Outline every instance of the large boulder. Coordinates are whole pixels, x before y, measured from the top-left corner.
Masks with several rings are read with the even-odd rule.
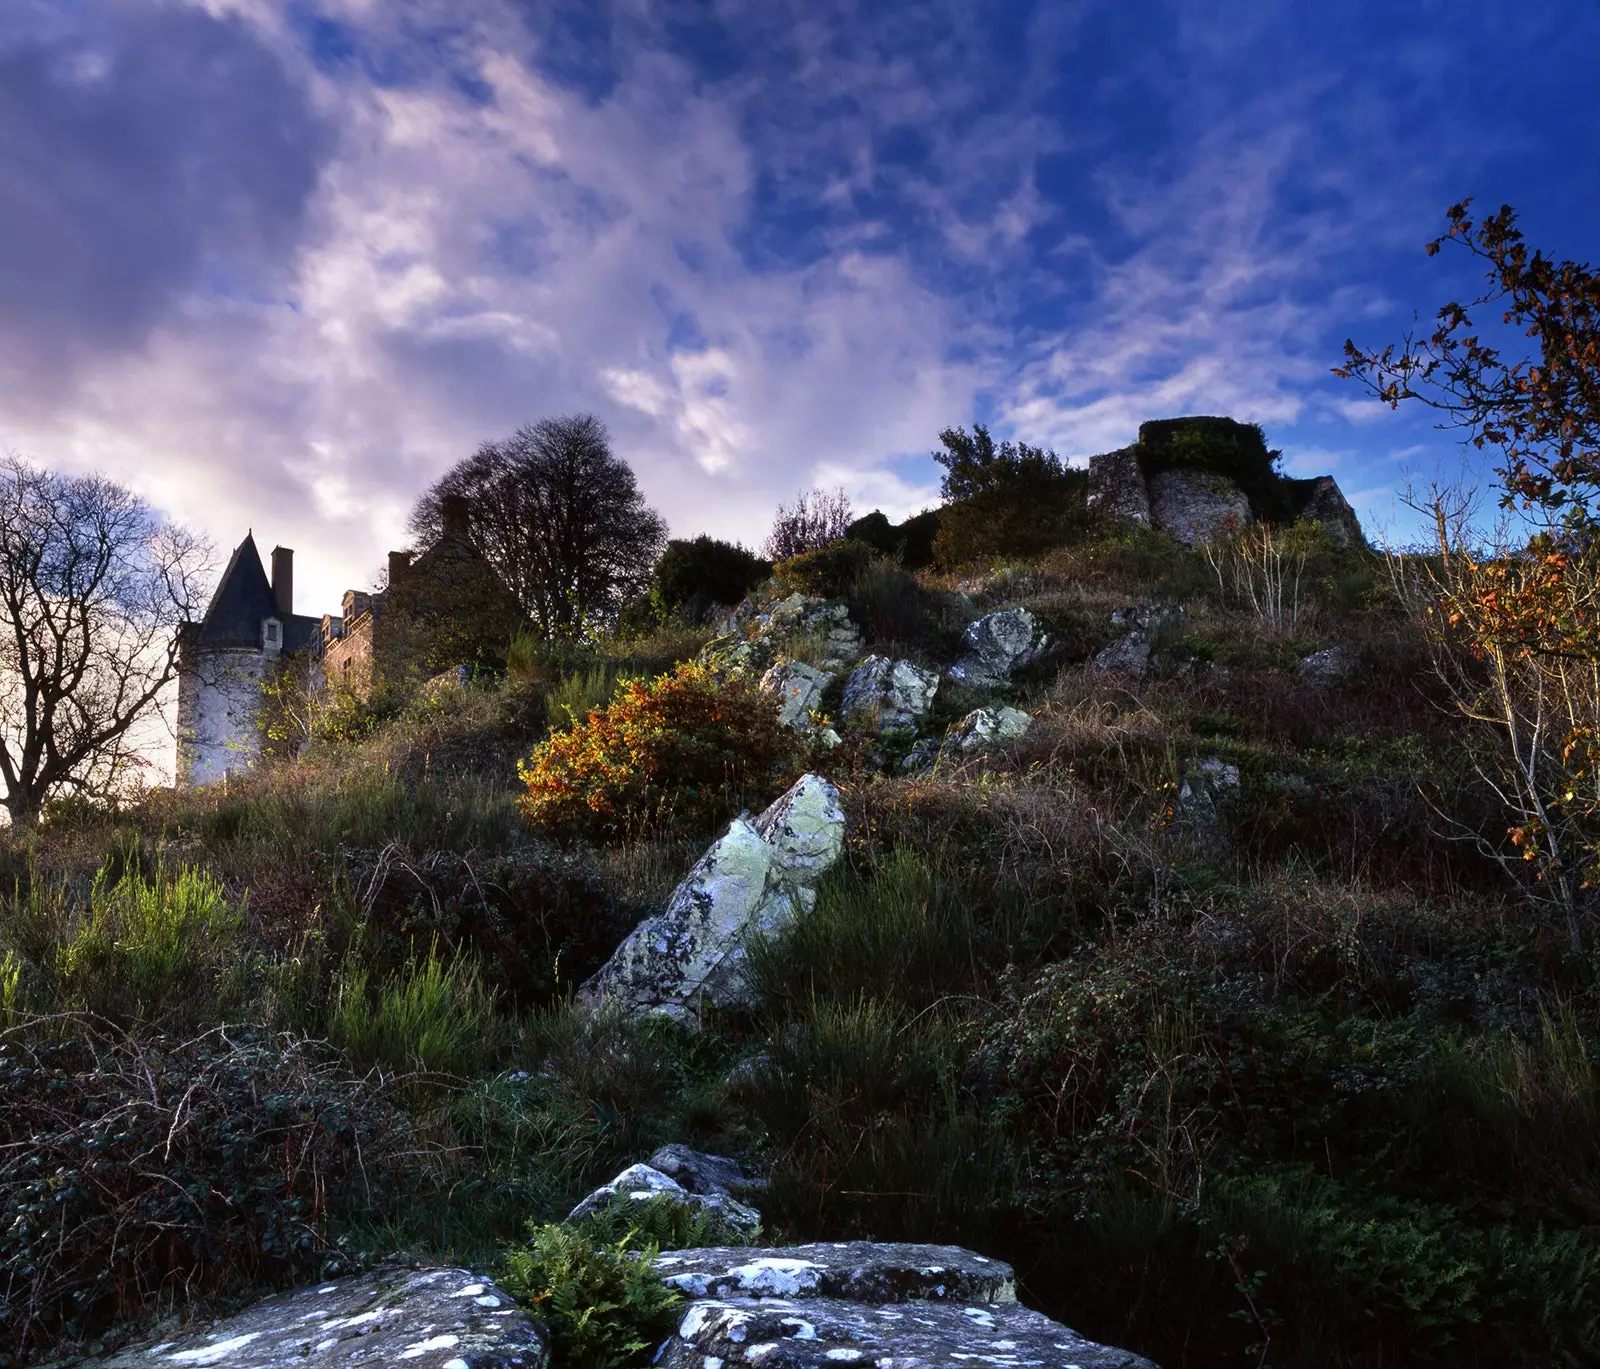
[[[838,672],[858,658],[862,650],[862,637],[843,604],[796,592],[764,609],[742,604],[725,622],[730,632],[705,646],[701,657],[718,670],[763,673],[780,658],[806,657],[825,671]]]
[[[724,1191],[704,1193],[692,1191],[667,1174],[648,1164],[636,1164],[621,1172],[608,1183],[591,1192],[572,1209],[566,1220],[570,1222],[579,1221],[609,1207],[619,1197],[637,1203],[654,1200],[667,1201],[697,1217],[707,1218],[730,1239],[748,1241],[757,1235],[761,1226],[761,1214]]]
[[[918,1300],[953,1300],[965,1302],[1014,1303],[1017,1296],[1012,1266],[955,1246],[855,1241],[799,1245],[779,1248],[715,1247],[661,1253],[654,1263],[666,1282],[693,1298],[829,1298],[889,1304]]]
[[[1089,465],[1087,505],[1102,516],[1112,521],[1127,521],[1149,526],[1151,522],[1151,504],[1145,476],[1135,448],[1131,447],[1092,457]]]
[[[1253,517],[1249,499],[1236,483],[1220,474],[1206,470],[1179,468],[1155,472],[1148,482],[1152,526],[1189,546],[1216,539],[1231,527],[1248,525]]]
[[[908,661],[873,655],[867,657],[846,680],[841,707],[842,720],[879,737],[902,736],[914,733],[931,708],[939,685],[939,674]]]
[[[656,1013],[693,1025],[700,1007],[752,1007],[753,996],[745,974],[745,946],[752,936],[777,934],[815,903],[815,884],[837,859],[843,845],[844,817],[836,787],[825,778],[807,774],[754,821],[739,817],[699,860],[660,913],[642,921],[595,975],[581,986],[577,996],[582,1004],[614,1003],[629,1013]]]
[[[947,671],[948,678],[957,683],[978,688],[998,688],[1009,682],[1012,672],[1035,661],[1047,642],[1033,614],[1024,607],[989,614],[969,624],[964,631],[961,656]]]
[[[546,1329],[487,1279],[461,1268],[388,1267],[266,1299],[198,1331],[96,1362],[103,1369],[190,1369],[194,1366],[216,1366],[220,1369],[302,1369],[309,1364],[414,1367],[418,1369],[546,1369],[550,1358]]]
[[[1322,476],[1315,479],[1309,496],[1301,509],[1301,517],[1317,522],[1330,543],[1340,550],[1366,546],[1365,540],[1357,516],[1332,476]]]
[[[680,1143],[672,1143],[659,1148],[646,1163],[652,1168],[671,1177],[691,1193],[743,1197],[765,1190],[768,1186],[766,1180],[747,1177],[737,1162],[730,1158],[697,1151]]]
[[[947,736],[944,744],[964,753],[972,753],[1021,738],[1031,725],[1032,719],[1028,712],[1010,707],[983,707],[974,710],[954,724]]]
[[[803,662],[780,658],[762,675],[760,689],[778,700],[779,721],[796,731],[808,732],[813,730],[812,715],[820,706],[823,693],[835,678],[834,674]]]

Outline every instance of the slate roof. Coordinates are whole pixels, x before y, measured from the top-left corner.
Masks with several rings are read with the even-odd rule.
[[[188,640],[200,648],[261,648],[263,622],[267,618],[278,617],[271,586],[251,533],[234,551],[205,615]],[[320,618],[295,613],[283,620],[284,652],[305,651],[320,642]]]

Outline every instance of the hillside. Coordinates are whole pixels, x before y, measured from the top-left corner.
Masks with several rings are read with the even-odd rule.
[[[555,1223],[594,1186],[670,1141],[730,1155],[769,1179],[766,1240],[952,1241],[1015,1264],[1024,1300],[1088,1336],[1179,1366],[1551,1365],[1600,1358],[1600,1080],[1592,940],[1574,948],[1492,855],[1509,823],[1475,773],[1484,737],[1454,709],[1383,556],[1307,537],[1292,593],[1152,530],[1073,513],[1066,545],[956,573],[905,569],[859,542],[788,562],[715,632],[677,625],[562,652],[520,651],[502,679],[432,685],[392,716],[356,715],[299,757],[224,788],[157,794],[117,815],[59,809],[37,834],[0,836],[0,1056],[6,1102],[0,1181],[0,1258],[8,1277],[4,1340],[26,1354],[148,1335],[203,1310],[405,1252],[490,1269],[530,1223]],[[756,1004],[686,1024],[574,1007],[571,997],[742,809],[760,810],[806,769],[837,782],[847,823],[844,858],[824,878],[815,909],[750,954]],[[729,722],[766,658],[733,669],[762,616],[797,593],[839,605],[863,652],[939,673],[915,735],[851,731],[842,667],[820,688],[818,728],[801,736],[765,713]],[[620,798],[601,820],[550,800],[530,755],[580,757],[631,697],[703,650],[717,705],[673,724],[716,778],[701,785],[690,763],[609,774]],[[947,679],[969,623],[1016,608],[1032,615],[1035,639],[1008,679]],[[963,750],[938,738],[981,705],[1028,713],[1022,735]],[[811,620],[783,642],[785,659],[826,666],[839,646]]]

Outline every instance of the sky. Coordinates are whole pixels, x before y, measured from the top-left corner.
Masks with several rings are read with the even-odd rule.
[[[62,471],[100,470],[209,536],[222,560],[243,535],[296,548],[297,609],[334,612],[344,588],[370,585],[420,491],[480,444],[546,415],[595,412],[674,533],[761,542],[777,503],[808,487],[843,485],[858,508],[903,516],[938,500],[932,450],[943,427],[980,422],[1078,461],[1132,441],[1142,420],[1199,412],[1260,422],[1292,475],[1333,474],[1372,531],[1405,530],[1395,494],[1458,454],[1423,414],[1391,413],[1331,374],[1343,341],[1389,342],[1476,283],[1466,258],[1423,254],[1454,201],[1514,205],[1530,241],[1557,257],[1600,257],[1600,4],[1593,0],[1351,0],[1288,4],[1278,0],[920,0],[2,0],[0,31],[0,446]]]

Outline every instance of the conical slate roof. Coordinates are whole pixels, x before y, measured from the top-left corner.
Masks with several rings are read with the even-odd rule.
[[[263,623],[268,618],[283,617],[278,613],[271,586],[252,535],[248,534],[233,553],[192,642],[199,647],[261,648]],[[318,619],[296,613],[283,620],[283,650],[291,652],[305,649],[321,628]]]

